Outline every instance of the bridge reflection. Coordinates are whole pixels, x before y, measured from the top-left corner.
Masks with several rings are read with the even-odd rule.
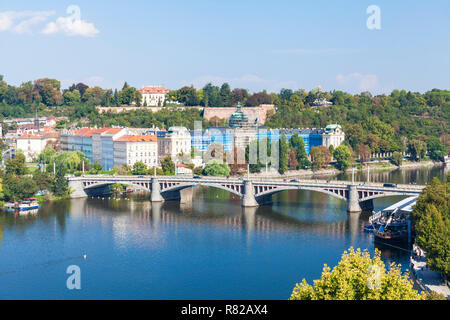
[[[348,233],[353,238],[363,231],[364,219],[358,214],[349,214],[345,220],[333,222],[313,221],[303,221],[293,217],[284,215],[265,207],[256,207],[244,208],[236,204],[232,212],[222,213],[206,213],[198,212],[190,206],[185,207],[177,203],[151,203],[147,201],[128,201],[109,199],[100,200],[96,199],[76,199],[78,208],[72,208],[71,212],[81,212],[85,219],[93,218],[98,219],[98,214],[108,219],[127,219],[130,228],[144,228],[150,226],[157,232],[159,228],[174,227],[187,224],[196,225],[205,225],[228,228],[233,231],[260,234],[267,234],[279,232],[293,232],[312,231],[336,239],[344,239]]]

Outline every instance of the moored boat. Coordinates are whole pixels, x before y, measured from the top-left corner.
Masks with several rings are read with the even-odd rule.
[[[20,212],[28,212],[33,211],[39,209],[39,204],[36,199],[37,198],[29,198],[31,199],[27,199],[16,204],[14,208]]]

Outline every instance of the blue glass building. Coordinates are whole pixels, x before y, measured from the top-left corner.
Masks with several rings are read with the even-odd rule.
[[[215,142],[223,145],[225,151],[231,151],[233,147],[234,136],[236,130],[225,127],[212,127],[200,132],[191,131],[191,146],[201,152],[205,152],[211,143]],[[305,143],[305,150],[309,156],[309,154],[312,147],[317,146],[321,146],[323,142],[322,137],[324,130],[322,129],[268,129],[264,127],[255,128],[256,130],[256,136],[258,140],[269,138],[272,141],[278,141],[280,138],[282,133],[284,133],[288,141],[293,135],[297,134],[302,138]]]

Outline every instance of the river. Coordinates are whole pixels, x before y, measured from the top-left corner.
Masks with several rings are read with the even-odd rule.
[[[287,299],[296,283],[305,278],[309,283],[320,277],[324,262],[332,267],[339,261],[343,251],[353,246],[374,252],[373,236],[361,230],[370,214],[348,215],[345,201],[320,193],[308,191],[285,191],[275,195],[273,205],[250,209],[242,209],[238,198],[222,190],[197,187],[192,205],[187,207],[174,202],[152,205],[148,200],[149,195],[137,195],[127,199],[76,199],[45,204],[35,216],[18,216],[4,212],[0,213],[0,299]],[[446,174],[443,168],[430,168],[377,172],[371,175],[371,181],[402,183],[414,182],[420,184],[430,181],[435,176],[443,179]],[[382,258],[387,263],[394,262],[401,263],[404,271],[407,267],[408,253],[405,249],[382,246]],[[81,290],[70,290],[66,288],[67,268],[71,265],[78,265],[81,271]],[[375,210],[388,206],[404,197],[390,197],[374,200]],[[357,173],[357,180],[365,181],[364,173]],[[336,179],[351,179],[351,176],[339,175]]]

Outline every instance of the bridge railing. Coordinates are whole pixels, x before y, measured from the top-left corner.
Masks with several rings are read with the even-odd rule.
[[[337,187],[344,187],[350,185],[355,185],[367,189],[379,189],[396,191],[401,190],[419,191],[426,187],[422,185],[417,185],[399,184],[395,187],[387,187],[382,183],[371,183],[359,181],[352,182],[350,181],[311,179],[294,179],[297,181],[291,181],[287,179],[282,180],[278,179],[266,179],[260,178],[258,179],[250,179],[253,183],[273,185],[311,185]],[[78,177],[68,177],[69,181],[73,180],[77,181],[81,180],[88,181],[118,181],[122,180],[131,181],[148,181],[155,177],[150,175],[143,176],[129,175],[83,175]],[[220,177],[203,177],[199,179],[195,179],[192,177],[166,176],[156,176],[156,178],[163,181],[186,182],[198,181],[224,183],[234,183],[238,184],[245,183],[243,179]]]

